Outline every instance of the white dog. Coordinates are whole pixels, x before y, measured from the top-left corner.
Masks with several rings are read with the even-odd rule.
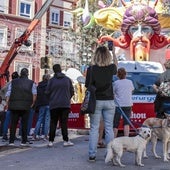
[[[129,137],[125,136],[121,137],[118,137],[112,140],[107,146],[107,154],[105,159],[105,163],[107,163],[112,160],[114,165],[118,165],[122,167],[125,167],[125,165],[121,163],[121,158],[123,154],[124,151],[135,152],[135,157],[136,155],[135,161],[138,166],[143,166],[145,165],[141,163],[143,152],[145,149],[148,138],[152,137],[151,136],[151,132],[150,128],[146,127],[143,127],[139,129],[139,132],[137,136],[133,137]]]

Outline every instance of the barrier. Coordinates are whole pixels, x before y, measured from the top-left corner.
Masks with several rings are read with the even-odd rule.
[[[141,126],[144,120],[150,117],[155,117],[156,115],[154,111],[154,103],[134,103],[132,109],[132,114],[130,119],[136,128],[137,128]],[[87,115],[82,115],[78,112],[80,112],[80,108],[81,104],[79,103],[75,104],[71,104],[71,111],[69,114],[68,124],[68,128],[75,129],[89,129],[90,127],[90,123],[89,116]],[[119,126],[119,130],[123,130],[123,120],[121,119]],[[37,119],[37,114],[34,114],[34,120],[33,127],[35,127],[36,117]]]
[[[137,128],[141,127],[142,123],[148,118],[153,117],[157,116],[156,115],[154,111],[154,103],[134,103],[132,108],[132,112],[131,117],[130,119],[133,125]],[[123,130],[123,119],[121,119],[119,126],[118,130],[119,128],[119,130]],[[132,127],[131,130],[133,130]]]
[[[154,111],[154,103],[134,103],[132,108],[132,112],[131,117],[130,119],[132,123],[133,123],[136,128],[140,127],[144,121],[145,120],[150,117],[155,117],[156,115]],[[77,129],[89,129],[90,127],[89,116],[87,115],[82,115],[78,112],[80,112],[80,108],[81,104],[72,104],[71,107],[71,111],[69,115],[68,124],[68,128]],[[123,119],[121,119],[118,130],[123,130]],[[132,128],[131,130],[133,130]]]
[[[90,127],[89,120],[89,116],[87,115],[81,115],[80,112],[80,108],[81,104],[79,103],[77,104],[71,104],[71,112],[69,114],[68,124],[68,128],[77,129],[86,129]]]

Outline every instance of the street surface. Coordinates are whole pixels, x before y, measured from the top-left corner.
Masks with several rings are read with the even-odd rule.
[[[135,157],[134,153],[125,152],[122,158],[122,163],[127,166],[124,168],[114,166],[110,163],[105,165],[104,160],[105,149],[98,149],[96,160],[94,163],[88,162],[88,135],[80,135],[77,131],[69,130],[69,136],[71,140],[75,145],[71,147],[63,147],[63,143],[62,140],[61,135],[56,135],[54,147],[51,148],[47,147],[48,141],[36,141],[28,147],[20,147],[19,145],[20,141],[16,141],[14,149],[9,149],[4,151],[0,150],[0,170],[120,170],[124,169],[129,170],[170,170],[170,162],[163,162],[163,159],[155,159],[151,151],[151,144],[148,145],[147,150],[149,158],[147,159],[143,159],[144,167],[139,167],[135,165]],[[159,140],[157,147],[157,153],[162,156],[162,144]],[[0,148],[3,149],[8,146],[0,139]]]

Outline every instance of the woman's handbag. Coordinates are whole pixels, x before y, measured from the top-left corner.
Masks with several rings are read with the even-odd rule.
[[[90,80],[89,85],[85,93],[85,96],[83,101],[81,105],[80,113],[83,114],[94,114],[96,105],[96,96],[95,94],[96,88],[93,84],[92,86],[92,68],[91,66],[90,73]]]

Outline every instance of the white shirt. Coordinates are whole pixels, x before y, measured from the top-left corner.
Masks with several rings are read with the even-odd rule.
[[[0,112],[2,112],[6,109],[4,109],[6,105],[6,103],[3,99],[2,102],[0,104]]]
[[[113,83],[113,87],[114,97],[117,103],[122,107],[128,107],[133,105],[132,98],[132,93],[134,89],[134,86],[131,80],[127,79],[119,79],[121,80],[117,80]]]

